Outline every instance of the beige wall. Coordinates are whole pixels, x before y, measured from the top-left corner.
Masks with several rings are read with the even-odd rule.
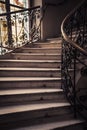
[[[38,5],[42,6],[42,0],[30,0],[31,6],[40,6]]]
[[[42,5],[42,0],[34,0],[34,5],[39,6],[37,5]]]
[[[60,36],[61,32],[60,27],[61,29],[61,24],[65,16],[77,5],[78,5],[79,2],[83,0],[65,0],[67,1],[63,4],[55,7],[56,6],[48,6],[48,9],[47,7],[46,12],[42,22],[41,29],[42,36],[42,40],[44,40],[48,38],[56,37]],[[51,3],[49,2],[56,3],[57,3],[61,0],[33,0],[33,4],[34,6],[41,5],[43,8],[45,4],[45,1],[47,4],[47,2]]]

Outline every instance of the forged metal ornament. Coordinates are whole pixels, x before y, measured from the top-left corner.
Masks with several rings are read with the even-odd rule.
[[[77,83],[76,87],[77,97],[78,101],[87,109],[87,67],[82,67],[81,70],[81,76]]]
[[[73,75],[71,71],[69,70],[72,69],[73,69],[73,60],[74,54],[73,47],[68,44],[65,42],[64,41],[63,48],[63,52],[62,67],[62,75],[64,82],[63,80],[64,85],[63,86],[65,87],[63,87],[66,93],[66,95],[69,101],[73,104],[73,97],[74,99],[73,95],[74,97],[73,92],[73,82],[74,78],[73,80]]]
[[[36,8],[29,10],[28,9],[22,12],[20,12],[20,9],[18,13],[15,13],[10,15],[11,17],[11,24],[10,24],[12,32],[11,37],[13,38],[10,38],[10,45],[9,42],[8,37],[9,33],[8,32],[8,28],[9,28],[7,24],[7,16],[2,17],[4,18],[0,17],[0,35],[1,39],[0,37],[1,40],[0,41],[1,47],[12,48],[16,48],[22,46],[23,44],[30,43],[37,41],[40,39],[40,30],[41,22],[40,11],[40,7],[36,7]]]
[[[81,76],[77,83],[76,88],[76,98],[80,105],[81,104],[79,107],[78,105],[77,108],[82,115],[84,115],[85,118],[87,118],[87,66],[83,67],[81,69]]]
[[[40,8],[38,9],[36,9],[29,12],[30,24],[30,33],[29,31],[30,38],[30,42],[34,42],[40,39],[40,24],[41,20],[40,13]]]
[[[85,3],[81,5],[78,9],[73,12],[73,14],[68,17],[65,22],[63,26],[64,27],[63,29],[69,40],[70,39],[72,42],[72,44],[63,39],[62,52],[62,86],[66,94],[67,98],[69,101],[74,107],[75,112],[76,114],[76,110],[79,111],[87,120],[87,55],[85,55],[79,51],[79,49],[74,47],[73,43],[77,44],[80,47],[86,51],[87,51],[87,1],[85,1]],[[72,71],[72,72],[70,71],[71,69]]]

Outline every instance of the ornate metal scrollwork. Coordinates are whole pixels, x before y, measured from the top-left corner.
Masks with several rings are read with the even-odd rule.
[[[40,27],[41,23],[40,14],[40,8],[38,5],[37,7],[30,9],[25,9],[17,11],[11,12],[10,13],[11,24],[10,24],[12,32],[11,35],[12,35],[10,39],[9,38],[8,40],[8,32],[9,28],[7,22],[8,24],[7,14],[6,14],[3,16],[0,15],[0,40],[1,48],[11,48],[11,49],[19,47],[23,45],[24,44],[34,42],[40,39]],[[9,39],[10,41],[10,42],[9,44]]]
[[[30,34],[29,32],[30,37],[30,41],[33,42],[34,42],[40,39],[40,8],[38,9],[32,10],[29,12],[30,20],[29,18],[30,22]]]
[[[81,52],[82,51],[78,48],[82,48],[85,51],[87,51],[87,1],[85,0],[75,11],[68,16],[64,23],[63,28],[64,31],[68,38],[67,38],[68,40],[67,41],[64,37],[63,39],[62,52],[62,79],[63,81],[62,86],[66,94],[67,98],[74,107],[75,112],[75,114],[77,110],[78,111],[87,119],[87,55]]]
[[[63,78],[64,82],[63,80],[64,86],[63,84],[66,94],[66,95],[68,99],[72,104],[73,102],[73,95],[74,97],[73,92],[73,85],[74,87],[73,80],[74,80],[73,77],[74,79],[73,75],[72,70],[73,72],[73,64],[74,60],[73,62],[74,54],[74,48],[72,46],[65,42],[63,45],[63,52],[62,67],[62,74]]]

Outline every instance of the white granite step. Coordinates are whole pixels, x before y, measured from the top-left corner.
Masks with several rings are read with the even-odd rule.
[[[54,81],[61,80],[61,78],[53,78],[39,77],[0,77],[0,82],[7,81],[7,82],[12,81]]]
[[[30,62],[28,63],[33,62],[38,63],[36,62],[44,63],[45,62],[50,63],[54,63],[58,62],[57,63],[60,61],[56,60],[23,60],[11,59],[0,59],[0,62]]]
[[[61,58],[61,54],[57,53],[52,53],[54,54],[50,53],[52,54],[46,53],[47,54],[41,53],[13,53],[8,57],[10,60],[11,56],[13,59],[28,60],[60,60]]]
[[[5,106],[9,106],[9,105],[11,106],[17,104],[15,105],[22,104],[28,104],[32,103],[30,104],[34,103],[33,104],[39,103],[52,102],[50,103],[54,102],[58,103],[60,102],[64,102],[64,101],[66,102],[64,93],[62,89],[54,89],[56,88],[52,89],[53,88],[41,89],[40,88],[38,89],[39,88],[35,89],[30,88],[32,89],[20,89],[16,88],[18,89],[1,90],[0,91],[0,105],[1,103],[0,107]]]
[[[18,67],[14,68],[8,67],[9,68],[3,67],[1,68],[0,69],[1,71],[5,71],[9,70],[10,71],[14,70],[14,71],[18,70],[23,71],[60,71],[60,69],[54,68],[16,68]]]
[[[60,88],[61,84],[61,78],[55,78],[51,77],[53,78],[45,77],[0,77],[0,88],[1,90],[6,89],[12,89],[10,88],[14,89],[18,88],[16,89],[21,88],[21,89],[24,88],[22,89],[27,88]]]
[[[35,111],[39,110],[37,111],[51,108],[53,109],[56,108],[67,107],[71,105],[68,103],[47,103],[45,104],[36,104],[22,105],[16,106],[12,106],[8,107],[10,106],[5,107],[1,107],[0,110],[0,116],[3,115],[8,114],[12,114],[10,113],[14,114],[12,113],[19,113],[17,112],[21,113],[19,112],[31,111]]]
[[[2,96],[6,95],[4,96],[9,95],[13,95],[26,94],[33,94],[46,93],[50,93],[54,92],[52,93],[57,92],[55,93],[63,92],[63,90],[61,89],[56,89],[48,88],[50,89],[46,88],[48,89],[22,89],[8,90],[0,90],[0,96]]]
[[[53,54],[54,53],[61,53],[61,47],[54,47],[48,48],[50,47],[46,48],[33,48],[23,47],[19,49],[16,49],[14,52],[18,53],[16,52],[28,53],[45,53],[43,54],[49,53]]]
[[[12,67],[1,67],[0,70],[0,77],[15,77],[15,76],[19,77],[17,76],[22,77],[57,77],[61,76],[61,69],[53,68],[21,68],[23,67],[19,68],[15,67],[16,68]]]
[[[23,60],[9,59],[0,59],[0,67],[25,67],[30,68],[28,67],[35,68],[37,67],[38,68],[59,68],[61,65],[61,61],[59,60]]]
[[[56,121],[49,123],[41,124],[28,127],[27,125],[27,127],[17,128],[19,129],[15,128],[14,130],[55,130],[53,129],[58,130],[75,130],[80,129],[78,130],[83,130],[83,125],[82,125],[84,122],[84,120],[77,119],[74,119],[70,120],[60,121]]]
[[[33,43],[32,47],[33,45],[33,49],[34,47],[37,48],[47,48],[51,47],[49,48],[57,47],[61,47],[61,40],[57,40],[59,41],[47,42],[39,42]],[[30,45],[26,44],[28,45],[24,45],[28,47],[29,46],[30,48]]]

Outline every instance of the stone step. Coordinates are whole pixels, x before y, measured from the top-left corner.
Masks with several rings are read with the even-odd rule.
[[[31,48],[27,47],[23,47],[18,49],[17,48],[14,52],[18,53],[16,52],[26,53],[45,53],[43,54],[50,53],[61,53],[61,47],[56,48],[58,47],[48,48]]]
[[[50,43],[53,42],[51,43],[60,42],[61,44],[62,40],[62,37],[57,37],[55,38],[47,38],[47,40],[46,41]]]
[[[59,60],[21,60],[7,59],[0,59],[0,67],[22,67],[35,68],[60,68],[61,66],[61,61]]]
[[[48,78],[44,77],[0,77],[0,89],[11,89],[22,88],[20,89],[27,88],[54,88],[52,87],[56,88],[60,88],[61,86],[61,78],[50,78],[46,77]]]
[[[3,107],[1,107],[0,110],[0,125],[4,125],[4,123],[8,122],[6,123],[10,123],[15,121],[17,122],[21,120],[26,120],[31,119],[31,120],[35,119],[37,120],[39,118],[43,118],[47,116],[59,116],[64,114],[68,114],[69,113],[71,109],[70,109],[71,107],[69,103],[54,103],[56,102],[52,103],[34,104],[18,105]]]
[[[78,119],[71,119],[69,120],[61,121],[57,121],[46,123],[42,123],[38,125],[33,125],[35,126],[31,125],[33,126],[27,126],[20,128],[16,128],[13,130],[78,130],[76,129],[81,130],[83,130],[84,126],[84,120]]]
[[[47,48],[51,47],[49,48],[57,47],[61,47],[61,45],[62,41],[60,40],[56,41],[48,42],[37,42],[30,45],[31,44],[27,44],[24,46],[28,47],[32,47],[35,48],[33,47],[38,48]]]
[[[60,77],[61,75],[61,69],[56,69],[58,68],[54,69],[56,68],[10,68],[12,67],[7,68],[5,67],[3,68],[4,67],[0,68],[0,77],[17,77],[15,76],[20,77]]]
[[[53,89],[49,88],[47,89],[16,89],[12,90],[14,89],[6,90],[0,90],[0,105],[1,103],[0,107],[3,106],[7,106],[17,104],[15,105],[22,104],[27,104],[32,103],[30,104],[39,102],[41,103],[48,102],[50,101],[51,103],[55,101],[55,102],[59,103],[57,102],[64,102],[64,101],[66,102],[63,90],[61,89]]]
[[[53,54],[45,53],[47,54],[39,53],[30,53],[32,54],[26,53],[13,53],[7,58],[11,57],[10,58],[12,57],[14,59],[27,60],[60,60],[61,59],[61,55],[57,53]]]
[[[61,58],[61,54],[56,53],[52,54],[46,53],[47,54],[41,53],[29,53],[31,54],[27,53],[11,53],[7,55],[5,55],[2,57],[0,59],[12,59],[25,60],[60,60]]]

